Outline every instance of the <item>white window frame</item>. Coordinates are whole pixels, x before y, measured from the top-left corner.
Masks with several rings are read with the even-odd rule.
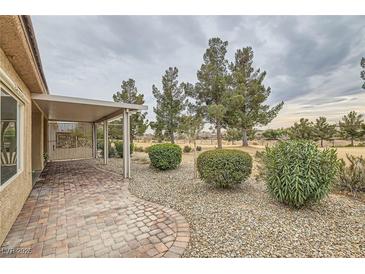
[[[17,140],[17,155],[16,153],[17,161],[17,172],[4,183],[0,185],[0,192],[13,182],[24,170],[24,165],[23,161],[24,159],[23,155],[25,146],[24,145],[24,137],[23,139],[24,133],[24,102],[19,99],[12,90],[12,89],[8,87],[5,85],[0,81],[0,91],[2,90],[8,94],[17,101],[17,120],[16,124]],[[1,120],[1,111],[0,113],[0,122]],[[1,177],[1,168],[0,170],[0,179]],[[1,103],[1,95],[0,97],[0,105]],[[1,131],[0,133],[0,139],[1,137]]]

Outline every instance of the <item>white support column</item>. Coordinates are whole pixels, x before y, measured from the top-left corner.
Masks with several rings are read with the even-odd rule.
[[[93,158],[97,158],[97,127],[96,123],[92,123],[92,156]]]
[[[124,173],[123,171],[124,178],[130,178],[130,119],[129,110],[125,109],[123,113],[123,165]]]
[[[106,165],[108,162],[108,155],[109,153],[108,148],[109,150],[108,143],[109,143],[108,140],[108,122],[106,119],[104,122],[104,164]]]

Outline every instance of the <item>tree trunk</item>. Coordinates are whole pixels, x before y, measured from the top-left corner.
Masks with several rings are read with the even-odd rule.
[[[323,147],[323,139],[321,139],[321,147]]]
[[[193,155],[194,159],[194,179],[198,178],[197,177],[197,158],[196,145],[196,141],[195,137],[193,141],[194,151],[194,157]]]
[[[172,144],[176,144],[175,143],[174,133],[172,131],[170,134],[170,139]]]
[[[217,145],[218,149],[222,149],[222,140],[221,131],[221,127],[220,123],[217,123],[216,130],[217,141]]]
[[[242,134],[243,134],[242,141],[242,146],[246,147],[248,146],[248,142],[247,131],[246,129],[243,129]]]

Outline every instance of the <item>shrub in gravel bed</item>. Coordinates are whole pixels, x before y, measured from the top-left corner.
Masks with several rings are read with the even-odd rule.
[[[232,186],[240,183],[247,179],[251,173],[252,169],[252,158],[248,153],[238,150],[216,149],[218,150],[212,150],[206,151],[202,153],[198,156],[197,162],[198,170],[200,176],[206,183],[213,184],[220,187],[224,188]]]
[[[328,194],[331,186],[335,180],[340,167],[340,162],[337,158],[336,150],[330,149],[320,150],[312,141],[298,140],[280,142],[272,147],[267,147],[262,157],[264,170],[263,171],[267,187],[272,196],[281,202],[294,207],[298,208],[310,202],[318,201]]]
[[[174,169],[181,163],[182,157],[182,152],[181,147],[175,144],[169,144],[165,143],[167,144],[159,144],[153,145],[148,148],[148,153],[150,160],[152,166],[156,168],[161,170]]]
[[[349,162],[348,167],[343,160],[338,184],[340,188],[349,190],[353,193],[362,191],[363,193],[365,190],[365,159],[361,156],[362,157],[357,157],[350,155],[346,155]]]
[[[192,151],[192,148],[189,146],[184,146],[183,151],[184,153],[188,153]]]
[[[198,151],[202,151],[202,147],[201,146],[197,146],[196,149]]]

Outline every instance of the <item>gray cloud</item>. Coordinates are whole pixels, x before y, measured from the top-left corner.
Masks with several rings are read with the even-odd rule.
[[[360,16],[32,16],[45,72],[51,93],[111,100],[112,94],[118,90],[122,81],[131,77],[135,79],[139,90],[145,94],[146,102],[149,106],[149,119],[154,117],[152,109],[154,102],[151,90],[152,84],[160,85],[162,73],[171,65],[179,68],[180,80],[194,82],[209,38],[217,36],[229,41],[229,51],[227,55],[232,61],[236,49],[251,45],[255,53],[255,65],[267,71],[266,84],[272,86],[272,93],[269,102],[273,104],[281,100],[286,101],[287,109],[275,119],[277,124],[288,120],[284,117],[290,111],[295,117],[301,113],[306,114],[311,107],[320,106],[330,115],[334,115],[340,106],[351,106],[351,99],[357,96],[363,100],[359,70],[360,57],[365,55],[365,16]]]

